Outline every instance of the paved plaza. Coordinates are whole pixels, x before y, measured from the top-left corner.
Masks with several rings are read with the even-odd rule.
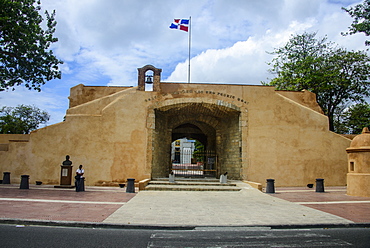
[[[325,187],[325,193],[316,193],[315,189],[301,188],[276,188],[276,194],[268,194],[261,192],[242,182],[236,183],[243,190],[226,192],[208,191],[141,191],[137,193],[126,193],[124,189],[117,187],[95,187],[87,186],[85,192],[77,192],[73,189],[58,189],[48,185],[30,185],[30,189],[19,189],[19,185],[0,185],[0,222],[7,223],[40,221],[46,223],[50,222],[70,225],[77,224],[93,224],[127,226],[184,226],[265,226],[346,225],[370,223],[370,198],[347,196],[345,187]]]

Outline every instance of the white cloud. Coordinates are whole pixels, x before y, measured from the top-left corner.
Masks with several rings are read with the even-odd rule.
[[[256,36],[250,37],[245,41],[236,42],[233,46],[222,49],[210,49],[191,59],[191,82],[219,82],[237,84],[258,84],[262,81],[267,81],[267,78],[272,76],[267,71],[269,67],[266,62],[271,61],[272,55],[268,53],[273,51],[274,47],[278,47],[284,45],[289,39],[291,34],[303,31],[313,26],[312,21],[305,23],[300,23],[293,21],[285,31],[276,33],[269,30],[262,36]],[[188,66],[188,62],[178,64],[175,70],[167,80],[172,82],[181,81],[183,82],[187,80]]]
[[[308,32],[318,32],[318,38],[328,35],[328,40],[336,42],[336,43],[349,49],[365,49],[363,42],[359,36],[352,36],[342,37],[341,32],[347,28],[352,21],[348,14],[340,9],[340,4],[332,5],[322,1],[303,1],[291,0],[287,1],[279,1],[280,3],[284,2],[279,11],[269,18],[265,17],[265,22],[259,23],[252,23],[257,26],[266,33],[257,32],[244,41],[238,41],[231,46],[221,49],[209,49],[196,56],[191,59],[191,82],[217,82],[243,84],[258,84],[262,81],[268,81],[267,78],[274,78],[268,71],[269,67],[266,63],[272,61],[273,55],[266,53],[273,51],[273,49],[284,45],[293,34]],[[188,61],[178,64],[167,80],[173,82],[180,81],[184,82],[187,81],[188,66]],[[267,30],[266,27],[274,27]]]
[[[0,92],[1,105],[13,106],[24,103],[46,108],[53,116],[52,124],[63,116],[68,105],[68,96],[70,88],[80,83],[87,85],[137,85],[137,68],[149,64],[162,68],[162,78],[171,81],[187,81],[188,33],[168,28],[173,19],[192,17],[192,46],[191,73],[193,82],[213,82],[257,84],[268,77],[272,77],[267,71],[269,62],[273,57],[265,52],[284,44],[292,33],[307,31],[317,31],[320,36],[328,35],[329,39],[349,49],[364,49],[365,38],[362,34],[344,37],[339,33],[346,31],[352,20],[340,7],[362,2],[358,0],[273,0],[246,1],[234,0],[189,0],[185,1],[157,0],[42,0],[42,6],[49,10],[55,9],[57,21],[56,36],[60,39],[53,47],[54,53],[66,63],[61,66],[63,72],[62,80],[54,80],[44,85],[42,94],[18,88],[13,92]]]

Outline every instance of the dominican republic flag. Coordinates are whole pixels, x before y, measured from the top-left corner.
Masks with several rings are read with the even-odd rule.
[[[174,29],[178,29],[183,31],[188,32],[189,24],[189,19],[174,19],[174,20],[173,24],[172,22],[169,28]]]

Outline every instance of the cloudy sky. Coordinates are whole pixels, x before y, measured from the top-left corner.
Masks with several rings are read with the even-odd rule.
[[[268,64],[273,58],[268,52],[285,44],[292,34],[300,34],[304,32],[318,32],[318,38],[327,35],[328,39],[350,50],[366,50],[364,43],[366,37],[362,34],[343,37],[340,32],[347,31],[352,19],[342,8],[363,2],[358,0],[188,0],[184,1],[158,0],[41,0],[43,8],[50,11],[56,9],[57,29],[55,36],[60,40],[52,48],[56,56],[65,62],[62,66],[62,79],[50,81],[43,87],[41,93],[20,87],[13,91],[0,92],[0,106],[16,106],[20,104],[32,104],[51,114],[50,125],[62,121],[68,106],[69,89],[78,84],[102,86],[137,86],[137,68],[150,64],[162,69],[162,81],[173,82],[187,82],[188,33],[178,30],[168,28],[174,18],[192,18],[191,82],[203,82],[257,85],[274,77],[268,73]]]

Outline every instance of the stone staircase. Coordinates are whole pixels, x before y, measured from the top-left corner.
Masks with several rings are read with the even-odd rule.
[[[169,182],[169,178],[162,178],[158,179],[154,179],[150,181],[144,190],[159,191],[237,191],[242,190],[236,184],[229,181],[226,183],[220,183],[218,179],[210,179],[202,178],[196,179],[180,178],[176,178],[174,182]]]

